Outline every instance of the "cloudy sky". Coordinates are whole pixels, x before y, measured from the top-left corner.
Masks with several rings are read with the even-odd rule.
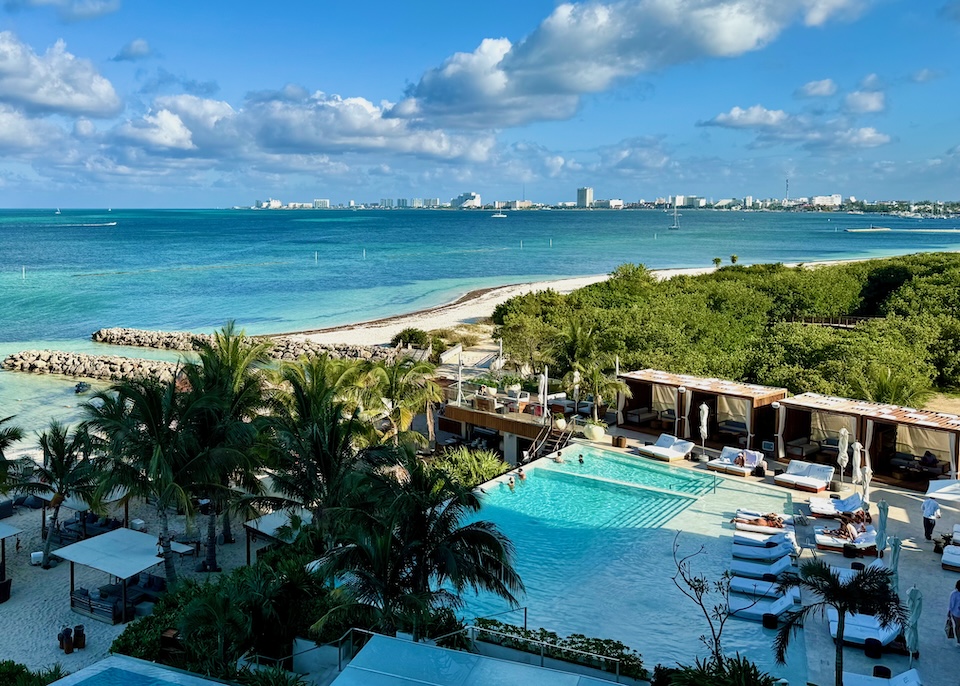
[[[615,0],[562,4],[548,0],[318,2],[293,0],[271,3],[236,0],[0,0],[0,207],[209,207],[245,204],[270,196],[290,201],[441,197],[475,189],[487,200],[521,197],[551,202],[574,199],[576,186],[592,185],[597,197],[633,200],[671,194],[782,197],[788,175],[792,196],[834,193],[871,198],[960,198],[960,0]]]

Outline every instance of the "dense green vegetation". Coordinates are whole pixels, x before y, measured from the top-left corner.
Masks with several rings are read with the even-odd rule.
[[[9,660],[0,661],[0,684],[7,686],[46,686],[66,676],[68,672],[64,671],[60,665],[44,670],[32,671],[25,666]]]
[[[592,332],[593,356],[603,358],[606,370],[612,369],[612,358],[618,355],[623,369],[651,368],[786,387],[793,392],[809,391],[908,404],[922,399],[926,390],[960,388],[960,255],[935,253],[812,268],[790,268],[783,265],[726,266],[710,274],[657,281],[644,266],[627,264],[615,269],[610,280],[564,295],[547,291],[516,297],[497,307],[494,316],[506,353],[518,368],[539,369],[543,363],[551,364],[551,375],[566,373],[576,368],[562,342],[571,340],[571,327]],[[801,319],[845,316],[868,317],[849,330],[806,324]]]

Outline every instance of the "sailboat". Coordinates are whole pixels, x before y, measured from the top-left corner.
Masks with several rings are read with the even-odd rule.
[[[674,205],[674,210],[673,214],[674,220],[672,225],[667,228],[670,230],[680,230],[678,209],[676,203]]]
[[[61,211],[58,207],[54,215],[61,215]]]

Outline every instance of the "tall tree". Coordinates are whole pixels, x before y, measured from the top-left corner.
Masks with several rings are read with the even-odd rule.
[[[23,439],[23,430],[19,427],[10,423],[15,418],[12,416],[0,419],[0,493],[4,489],[7,476],[9,470],[15,467],[15,462],[7,459],[5,452],[15,443]]]
[[[433,404],[442,400],[442,392],[432,377],[435,368],[428,362],[416,361],[407,356],[390,362],[380,362],[373,366],[370,372],[373,383],[369,391],[370,405],[381,407],[383,415],[389,423],[389,428],[383,437],[397,444],[423,441],[423,435],[409,431],[413,420],[419,412],[433,412]]]
[[[628,397],[632,397],[632,392],[626,383],[606,373],[604,369],[605,357],[596,357],[585,364],[578,363],[573,371],[564,376],[563,382],[566,387],[571,390],[576,386],[581,394],[588,393],[593,396],[592,416],[595,421],[599,421],[599,408],[605,406],[604,404],[614,399],[621,393]]]
[[[799,630],[806,618],[814,614],[824,615],[828,608],[836,611],[838,616],[837,636],[835,640],[835,686],[842,686],[843,658],[843,638],[847,613],[873,615],[881,627],[886,628],[895,625],[906,625],[907,613],[892,585],[892,570],[886,568],[868,567],[858,571],[845,581],[822,560],[811,560],[802,564],[798,574],[788,572],[781,575],[778,581],[778,596],[799,588],[809,591],[818,597],[818,601],[804,606],[800,610],[788,611],[784,616],[784,621],[777,633],[774,645],[777,664],[784,664],[791,637]]]
[[[69,498],[74,498],[95,510],[98,505],[97,495],[101,476],[91,456],[91,443],[87,433],[83,428],[72,433],[69,427],[53,420],[47,430],[39,436],[39,444],[43,457],[42,464],[38,465],[28,458],[21,460],[13,478],[12,489],[18,492],[41,496],[49,502],[52,512],[43,551],[42,568],[49,568],[53,539],[58,536],[61,506]]]
[[[103,475],[100,492],[106,493],[117,487],[126,489],[126,499],[137,497],[152,501],[156,508],[159,527],[159,540],[168,584],[172,586],[178,579],[173,557],[168,510],[173,507],[189,515],[193,512],[192,495],[218,483],[211,476],[203,454],[191,443],[193,436],[189,428],[199,414],[207,410],[211,401],[181,388],[175,376],[165,381],[148,378],[124,381],[115,385],[109,390],[95,394],[85,407],[89,429],[97,437]]]

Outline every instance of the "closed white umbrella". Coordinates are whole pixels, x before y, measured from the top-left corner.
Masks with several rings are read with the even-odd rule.
[[[840,468],[839,472],[841,484],[843,481],[844,471],[848,463],[848,456],[847,451],[849,443],[849,432],[845,427],[840,429],[838,444],[838,452],[837,463]]]
[[[909,589],[907,596],[907,605],[909,617],[905,631],[905,642],[910,655],[910,661],[909,666],[912,667],[912,662],[915,654],[919,652],[919,632],[918,628],[920,615],[922,610],[922,593],[915,585]]]
[[[538,392],[540,397],[542,408],[542,416],[545,424],[548,422],[547,405],[548,386],[547,367],[545,366],[539,380]]]
[[[869,449],[864,452],[865,459],[864,460],[865,463],[863,473],[863,483],[862,496],[865,503],[869,503],[869,489],[873,473],[871,465],[871,459]]]
[[[899,584],[899,578],[898,565],[900,553],[902,545],[902,540],[896,536],[889,537],[890,553],[888,564],[892,572],[891,584],[894,590],[898,592]]]
[[[702,454],[705,454],[705,441],[708,436],[708,427],[709,407],[705,402],[699,406],[699,431],[702,443]]]
[[[581,375],[579,370],[574,370],[573,375],[573,393],[575,405],[574,413],[579,415],[580,382],[581,380]]]
[[[888,515],[889,505],[885,500],[882,500],[876,505],[879,513],[876,531],[876,545],[879,556],[883,557],[883,553],[886,547],[886,535]]]
[[[862,444],[857,441],[852,444],[852,468],[852,481],[854,484],[858,484],[862,483],[863,477],[861,468],[862,450]]]

